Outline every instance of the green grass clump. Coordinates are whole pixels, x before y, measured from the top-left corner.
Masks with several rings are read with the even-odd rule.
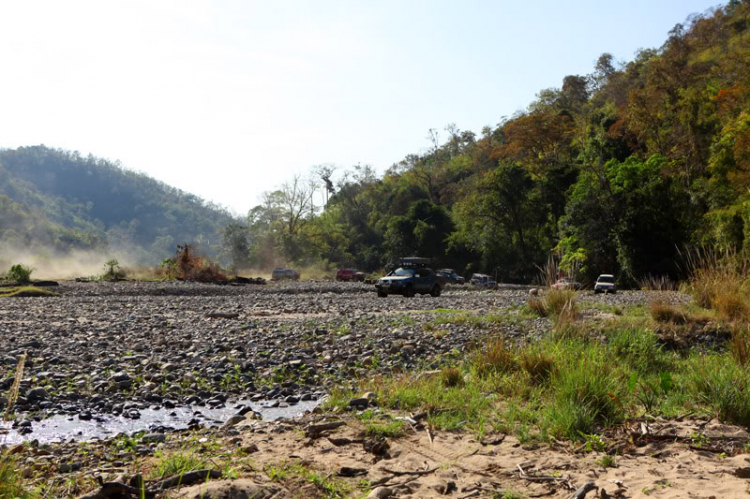
[[[655,373],[672,367],[673,356],[666,353],[659,343],[656,335],[644,328],[620,328],[612,331],[608,337],[608,345],[613,357],[625,362],[634,370],[641,373]]]
[[[0,499],[31,499],[37,496],[24,487],[22,476],[16,468],[17,464],[16,460],[11,456],[0,456]]]
[[[152,478],[162,478],[183,475],[188,472],[207,468],[207,461],[199,456],[195,452],[189,451],[180,451],[166,456],[160,459],[152,471]]]
[[[364,432],[366,436],[375,437],[393,438],[392,439],[403,437],[405,435],[404,424],[402,421],[392,421],[387,423],[381,423],[371,422],[366,424]]]
[[[544,418],[552,435],[577,440],[581,434],[592,433],[596,426],[605,426],[619,421],[624,417],[623,400],[626,396],[625,387],[604,348],[594,343],[569,342],[558,345],[559,351],[558,362],[566,367],[558,370],[551,382],[553,392]]]
[[[688,366],[688,387],[697,400],[707,405],[722,421],[750,427],[750,373],[731,356],[715,354],[690,359]]]

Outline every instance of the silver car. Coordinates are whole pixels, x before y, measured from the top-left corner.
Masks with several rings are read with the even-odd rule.
[[[596,294],[601,293],[616,293],[616,288],[615,279],[613,275],[609,274],[603,274],[598,277],[594,287],[594,291]]]

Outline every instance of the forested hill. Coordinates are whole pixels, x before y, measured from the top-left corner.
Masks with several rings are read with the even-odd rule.
[[[600,273],[614,273],[632,283],[647,275],[678,275],[679,251],[690,246],[750,252],[750,0],[736,0],[705,14],[694,15],[668,33],[662,47],[640,50],[632,61],[621,63],[605,52],[597,61],[590,74],[565,76],[560,88],[543,89],[524,111],[477,134],[450,126],[443,131],[430,130],[430,149],[407,157],[380,177],[368,168],[354,168],[335,185],[328,183],[331,198],[323,212],[300,219],[298,214],[312,211],[289,203],[304,204],[305,196],[295,196],[295,183],[267,196],[267,202],[251,211],[248,223],[253,258],[262,261],[269,253],[260,250],[272,243],[290,259],[343,262],[370,270],[380,268],[401,255],[431,256],[463,272],[495,272],[505,281],[529,281],[552,253],[568,271],[577,268],[590,280]],[[330,172],[320,171],[323,180],[330,181]]]
[[[154,263],[174,253],[176,245],[185,242],[199,242],[204,251],[215,254],[219,248],[221,228],[233,219],[225,209],[139,173],[127,170],[114,163],[91,156],[83,157],[77,153],[39,146],[0,150],[0,253],[19,249],[63,253],[76,249],[110,251],[127,254],[129,263]]]

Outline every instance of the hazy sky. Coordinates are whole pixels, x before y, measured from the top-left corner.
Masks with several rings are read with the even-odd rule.
[[[638,48],[660,46],[675,23],[720,3],[706,0],[534,0],[441,0],[179,1],[67,1],[0,0],[0,147],[45,144],[121,161],[124,165],[243,213],[259,202],[259,195],[315,164],[331,163],[344,167],[362,162],[383,170],[406,155],[426,149],[428,128],[442,129],[450,123],[476,132],[525,107],[540,89],[560,86],[564,75],[589,73],[600,53],[610,52],[619,60],[630,60]]]

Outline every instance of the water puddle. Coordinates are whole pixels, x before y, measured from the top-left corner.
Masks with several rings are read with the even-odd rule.
[[[119,416],[106,415],[87,421],[79,420],[77,416],[65,415],[56,415],[38,422],[32,421],[32,432],[23,436],[11,427],[11,422],[0,422],[0,444],[4,443],[10,445],[28,441],[37,440],[41,443],[49,443],[74,440],[79,441],[110,438],[121,433],[132,434],[141,431],[150,431],[158,427],[178,430],[187,428],[190,421],[196,419],[206,426],[219,426],[238,412],[238,405],[249,406],[262,415],[263,420],[268,421],[299,416],[313,409],[318,405],[318,401],[304,401],[285,407],[263,407],[263,403],[251,402],[247,400],[240,400],[220,408],[211,408],[207,406],[180,407],[171,409],[140,409],[140,419],[132,419]]]

